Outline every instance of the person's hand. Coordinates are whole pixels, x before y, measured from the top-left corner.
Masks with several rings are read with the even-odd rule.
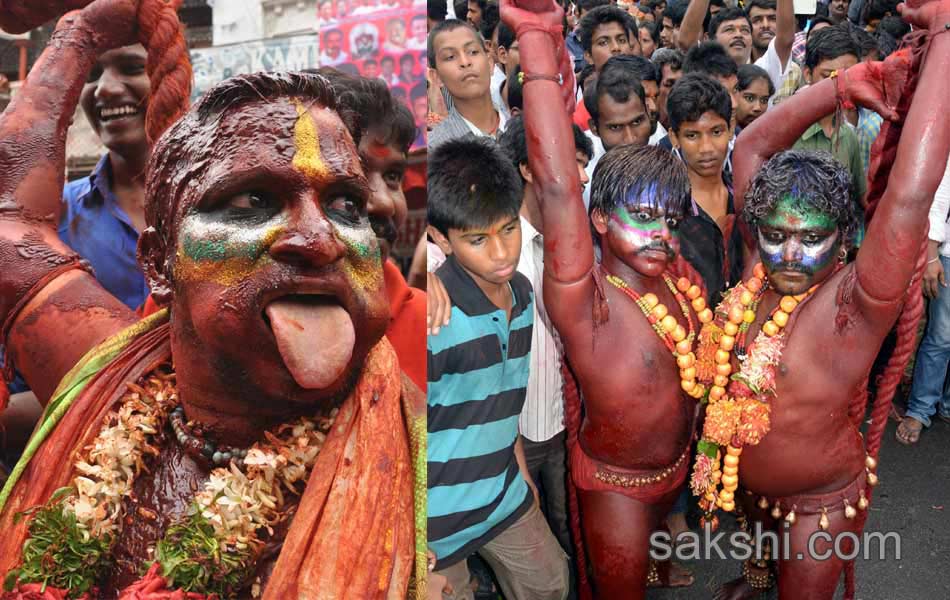
[[[430,550],[427,551],[428,565],[427,596],[427,600],[442,600],[444,595],[449,595],[453,593],[453,589],[444,575],[434,572],[436,561],[436,555]]]
[[[924,271],[922,282],[922,287],[924,296],[930,299],[935,299],[939,293],[941,287],[947,287],[947,284],[941,259],[938,258],[927,264]]]
[[[950,22],[950,0],[909,0],[898,5],[897,9],[904,21],[919,29],[942,29],[945,23]]]
[[[573,114],[576,97],[575,92],[576,88],[572,62],[565,46],[563,35],[563,26],[564,10],[560,5],[552,0],[516,0],[500,0],[500,14],[502,21],[512,29],[517,36],[529,30],[543,30],[550,35],[555,44],[557,68],[562,80],[560,86],[562,99],[569,114]],[[524,49],[522,45],[522,67],[525,68]]]
[[[67,14],[64,19],[71,18],[78,15],[83,25],[92,29],[96,34],[95,40],[98,46],[102,51],[138,43],[138,22],[139,0],[95,0],[80,11]]]
[[[532,493],[534,498],[534,502],[536,506],[540,509],[541,505],[540,504],[540,495],[538,490],[533,481],[526,479],[526,482]]]
[[[64,14],[69,11],[79,9],[90,3],[93,0],[47,0],[43,2],[39,2],[28,0],[3,0],[0,4],[0,28],[8,33],[17,34],[24,33]]]
[[[563,22],[564,12],[562,7],[552,0],[516,0],[501,0],[499,5],[501,18],[505,24],[509,26],[516,35],[528,29],[543,29],[555,35],[560,36],[563,30]]]
[[[846,106],[851,105],[858,106],[872,110],[888,120],[895,121],[900,118],[895,108],[897,99],[889,98],[885,85],[885,78],[897,68],[904,68],[904,62],[895,61],[887,63],[861,63],[839,73],[837,85],[840,95]]]
[[[440,328],[449,325],[451,310],[451,300],[446,290],[439,277],[431,272],[427,272],[426,294],[427,300],[427,335],[438,335]]]

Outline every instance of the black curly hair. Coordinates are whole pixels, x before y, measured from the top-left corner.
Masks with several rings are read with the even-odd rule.
[[[757,226],[774,208],[781,199],[791,196],[802,206],[829,216],[835,220],[845,248],[852,248],[859,225],[854,201],[851,196],[851,175],[830,153],[819,151],[788,150],[775,155],[762,166],[753,178],[746,194],[742,215],[755,235],[758,231]]]

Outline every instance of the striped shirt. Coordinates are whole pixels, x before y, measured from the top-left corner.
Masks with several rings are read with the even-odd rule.
[[[559,337],[544,308],[543,294],[539,293],[535,296],[534,312],[535,326],[533,327],[530,370],[525,403],[519,421],[519,429],[522,437],[534,442],[543,442],[551,439],[564,430],[563,413],[563,378],[561,372],[562,350]],[[535,290],[541,290],[543,282],[543,236],[525,218],[521,216],[522,240],[521,254],[517,270],[528,278]]]
[[[530,508],[533,497],[519,470],[514,450],[518,434],[518,419],[524,403],[528,378],[534,309],[531,285],[525,276],[516,272],[510,284],[513,298],[510,323],[506,322],[505,311],[492,304],[454,257],[450,255],[436,273],[444,284],[452,303],[450,323],[427,341],[428,382],[428,543],[438,559],[436,569],[443,569],[464,559],[503,532]]]

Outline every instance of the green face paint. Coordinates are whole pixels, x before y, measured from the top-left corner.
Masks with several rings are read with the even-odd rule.
[[[246,278],[271,260],[268,250],[284,229],[284,221],[272,222],[265,225],[251,226],[213,221],[205,215],[195,214],[185,218],[182,225],[179,247],[176,253],[175,278],[181,281],[212,281],[224,286],[229,286]]]
[[[831,216],[812,208],[797,198],[787,195],[777,202],[774,208],[759,224],[759,253],[764,266],[770,275],[778,273],[796,273],[806,276],[810,282],[821,272],[833,264],[840,247],[840,237],[835,220]]]

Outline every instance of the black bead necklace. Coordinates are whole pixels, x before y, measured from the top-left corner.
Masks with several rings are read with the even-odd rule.
[[[180,404],[169,413],[169,421],[173,431],[179,443],[188,455],[217,467],[226,466],[233,461],[240,470],[244,468],[244,460],[248,452],[247,448],[236,448],[231,446],[217,445],[210,441],[201,437],[200,433],[193,430],[186,421],[183,408]]]

